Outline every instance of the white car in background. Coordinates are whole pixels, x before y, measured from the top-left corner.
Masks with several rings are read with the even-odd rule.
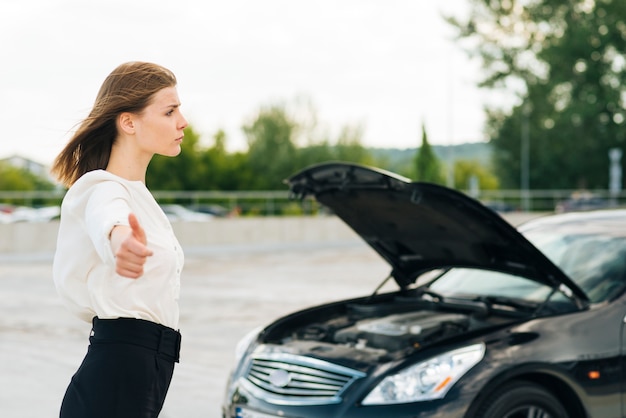
[[[191,210],[181,205],[175,204],[162,204],[161,207],[164,212],[170,221],[179,221],[202,222],[211,220],[215,217],[211,214],[203,213]]]
[[[10,213],[6,213],[3,215],[8,215],[8,223],[25,222],[48,222],[59,218],[61,210],[60,206],[48,206],[36,208],[24,206],[17,206]]]

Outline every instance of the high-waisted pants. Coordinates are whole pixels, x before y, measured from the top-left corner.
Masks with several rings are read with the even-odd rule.
[[[175,363],[179,361],[181,335],[178,331],[153,322],[133,318],[99,319],[96,316],[93,320],[93,327],[87,354],[68,386],[61,407],[60,418],[157,418],[162,408],[172,377]]]

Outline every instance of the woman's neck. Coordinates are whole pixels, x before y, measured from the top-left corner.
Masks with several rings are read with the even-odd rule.
[[[121,146],[118,141],[113,145],[106,171],[107,171],[120,177],[132,181],[142,181],[145,185],[145,179],[147,168],[151,158],[145,156],[139,155],[136,150]]]

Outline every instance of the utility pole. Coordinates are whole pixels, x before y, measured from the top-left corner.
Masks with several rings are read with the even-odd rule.
[[[454,166],[455,165],[454,160],[454,77],[452,76],[455,69],[453,63],[453,57],[450,51],[447,55],[447,67],[448,73],[447,94],[448,92],[447,115],[448,141],[448,160],[446,174],[446,185],[450,188],[454,188],[455,179]]]
[[[611,206],[617,206],[618,197],[621,191],[622,175],[621,159],[622,157],[622,150],[618,148],[611,148],[608,153],[610,162],[609,171],[609,184],[610,202]]]
[[[530,143],[529,122],[531,107],[529,103],[525,102],[522,106],[521,136],[520,155],[520,188],[522,200],[522,210],[527,213],[530,209],[529,184],[529,174],[530,164],[529,159]]]

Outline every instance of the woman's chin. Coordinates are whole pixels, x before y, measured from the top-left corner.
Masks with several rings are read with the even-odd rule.
[[[181,152],[181,150],[182,150],[180,145],[178,145],[178,146],[165,152],[161,153],[160,154],[160,155],[168,157],[174,157],[178,156]]]

